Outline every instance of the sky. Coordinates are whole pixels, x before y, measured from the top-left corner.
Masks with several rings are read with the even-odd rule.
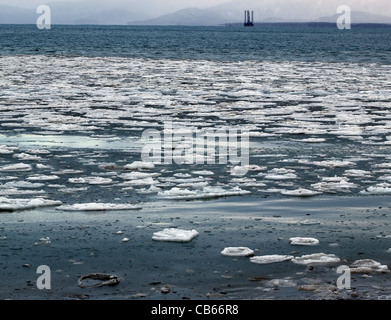
[[[16,6],[26,8],[36,8],[40,5],[44,4],[49,5],[53,3],[61,4],[65,3],[68,8],[70,5],[75,12],[94,10],[122,9],[132,13],[136,13],[149,18],[165,14],[174,12],[181,9],[195,7],[203,9],[221,5],[225,5],[224,9],[227,11],[233,8],[236,10],[233,15],[242,17],[238,13],[245,9],[250,9],[259,13],[266,12],[270,16],[278,16],[288,18],[295,18],[307,20],[319,17],[332,15],[336,13],[336,8],[341,5],[347,5],[351,7],[352,11],[362,11],[391,17],[391,0],[0,0],[0,5],[5,5]],[[231,6],[226,6],[227,3],[231,3]]]

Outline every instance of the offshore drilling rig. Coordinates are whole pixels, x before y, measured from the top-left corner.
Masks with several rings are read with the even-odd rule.
[[[244,15],[244,26],[254,26],[254,11],[251,11],[251,19],[250,16],[250,12],[249,10],[245,10]]]

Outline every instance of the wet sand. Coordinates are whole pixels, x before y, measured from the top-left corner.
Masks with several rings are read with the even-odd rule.
[[[1,278],[0,299],[31,300],[51,299],[56,300],[79,299],[102,300],[149,300],[218,299],[225,300],[238,299],[251,300],[262,299],[285,300],[320,299],[389,299],[391,295],[391,274],[351,274],[351,290],[337,289],[336,284],[339,275],[336,270],[339,265],[349,265],[359,259],[372,259],[384,265],[391,265],[391,232],[389,228],[389,217],[391,213],[388,196],[319,196],[305,199],[290,197],[267,199],[256,196],[242,196],[202,201],[162,201],[144,204],[142,210],[95,212],[65,212],[57,210],[53,207],[22,211],[0,213]],[[228,257],[220,255],[223,248],[234,246],[245,246],[254,250],[256,255],[283,254],[298,256],[314,253],[335,254],[341,261],[335,264],[315,266],[298,265],[290,261],[261,265],[250,262],[249,257]],[[153,233],[169,227],[197,230],[200,234],[189,243],[160,242],[152,240]],[[118,285],[95,288],[78,288],[78,278],[89,273],[106,273],[116,275],[122,279]],[[47,265],[51,272],[51,289],[37,289],[37,280],[40,275],[36,272],[39,265]],[[317,246],[292,246],[288,240],[292,237],[314,237],[320,241]],[[50,243],[38,243],[44,237],[49,237]],[[302,224],[303,219],[318,224]]]

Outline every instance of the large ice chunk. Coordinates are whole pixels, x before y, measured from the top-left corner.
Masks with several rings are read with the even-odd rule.
[[[188,242],[200,234],[195,230],[186,230],[174,228],[166,228],[162,231],[161,231],[153,233],[152,239],[158,241],[162,241],[181,242]]]

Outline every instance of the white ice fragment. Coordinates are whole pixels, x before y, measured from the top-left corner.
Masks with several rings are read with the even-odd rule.
[[[305,138],[307,139],[297,140],[299,141],[309,143],[319,143],[324,142],[327,140],[323,138]]]
[[[247,247],[226,247],[221,253],[222,255],[227,256],[252,256],[254,255],[254,251]]]
[[[155,168],[153,167],[155,167],[153,163],[146,162],[140,161],[134,161],[133,163],[125,165],[124,168],[126,170],[134,170],[145,169],[150,170]]]
[[[33,209],[38,207],[53,206],[61,205],[62,203],[61,201],[57,201],[44,199],[43,198],[25,199],[9,199],[4,197],[0,197],[0,211],[12,211],[29,209]]]
[[[322,161],[316,161],[312,163],[315,165],[325,167],[333,168],[337,168],[351,166],[355,165],[356,163],[350,161],[338,160],[326,160]]]
[[[361,259],[353,262],[350,266],[350,271],[353,273],[388,273],[390,272],[387,265],[382,265],[378,262],[371,259]]]
[[[290,279],[273,279],[266,282],[265,285],[269,287],[296,287],[297,285],[298,284],[294,281]]]
[[[13,156],[15,158],[26,161],[31,161],[42,160],[42,158],[40,156],[27,154],[28,153],[19,153],[21,154],[17,154]]]
[[[7,165],[0,167],[0,171],[5,172],[15,172],[26,171],[30,171],[32,170],[32,166],[28,164],[21,163],[17,163],[19,164]]]
[[[204,176],[214,175],[214,172],[206,170],[201,170],[199,171],[193,171],[192,173],[195,175],[199,175],[203,176],[206,175]]]
[[[39,241],[36,242],[32,245],[46,245],[51,244],[51,241],[49,237],[43,237],[45,238],[40,238]]]
[[[258,264],[266,264],[280,262],[289,261],[295,257],[288,255],[282,255],[274,254],[272,255],[255,256],[250,258],[250,262]]]
[[[297,177],[297,175],[293,173],[287,173],[285,174],[268,174],[263,178],[270,180],[283,180],[296,179]]]
[[[122,242],[128,242],[130,239],[126,237],[125,236],[122,240]]]
[[[305,220],[301,220],[299,223],[302,225],[307,225],[320,224],[320,221],[316,220],[308,219],[303,219]]]
[[[261,167],[257,165],[243,165],[241,166],[235,166],[230,170],[230,174],[234,176],[242,176],[246,174],[250,171],[262,171],[266,169],[266,167]]]
[[[315,239],[316,238],[306,237],[293,237],[289,239],[291,245],[301,245],[312,246],[317,245],[319,244],[319,240]]]
[[[27,178],[27,180],[34,181],[51,181],[59,179],[59,177],[55,175],[35,175]]]
[[[291,190],[287,190],[281,191],[281,194],[284,195],[290,196],[309,197],[314,196],[322,194],[322,192],[318,191],[311,190],[302,188],[297,188],[299,189]]]
[[[174,228],[167,228],[162,231],[157,232],[153,233],[152,239],[158,241],[162,241],[181,242],[188,242],[190,241],[199,234],[196,230],[186,230]]]
[[[252,193],[249,191],[240,189],[239,187],[235,187],[227,190],[217,186],[215,187],[211,187],[207,186],[202,189],[192,190],[184,189],[176,187],[169,190],[161,191],[157,194],[159,198],[170,199],[184,200],[199,199],[204,199],[221,197],[228,196],[233,196],[247,194]]]
[[[296,257],[292,259],[292,263],[293,262],[297,264],[312,265],[317,265],[335,263],[340,262],[340,259],[333,254],[315,253],[314,254],[304,255],[300,257]]]
[[[385,187],[375,186],[371,186],[367,188],[367,190],[360,191],[360,194],[376,195],[387,194],[391,194],[391,187]]]
[[[136,205],[130,204],[124,204],[104,203],[81,203],[83,204],[64,205],[56,208],[57,210],[70,211],[99,211],[120,210],[134,210],[141,209],[141,207]]]

